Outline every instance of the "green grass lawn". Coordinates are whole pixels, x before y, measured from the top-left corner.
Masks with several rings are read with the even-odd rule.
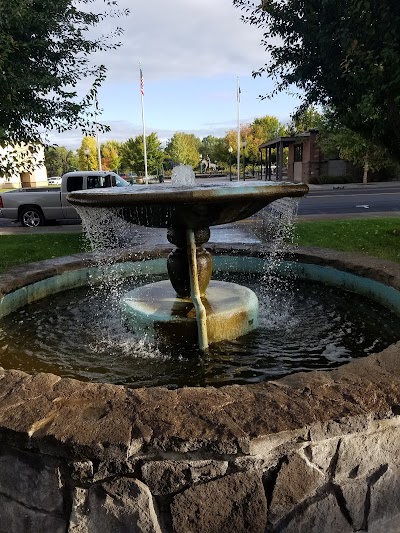
[[[296,224],[296,238],[295,242],[301,246],[314,246],[333,249],[343,251],[351,251],[363,253],[380,258],[400,262],[400,217],[396,218],[386,218],[340,221],[342,220],[329,221],[303,222]]]
[[[356,251],[380,258],[400,262],[400,217],[398,218],[386,218],[358,220],[301,222],[296,225],[296,244],[303,246],[313,246],[344,251]],[[37,261],[86,251],[82,235],[74,233],[75,234],[50,234],[0,235],[0,272],[22,263]]]
[[[38,261],[85,251],[82,235],[74,233],[75,234],[50,234],[0,235],[0,272],[17,265],[29,262]]]

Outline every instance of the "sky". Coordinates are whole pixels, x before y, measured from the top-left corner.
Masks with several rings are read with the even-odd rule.
[[[130,0],[118,0],[119,9],[130,8],[128,17],[107,18],[97,30],[106,33],[119,26],[125,31],[120,38],[122,47],[93,55],[94,62],[107,66],[108,75],[99,92],[100,121],[111,128],[110,132],[98,135],[101,143],[109,139],[123,141],[143,133],[142,111],[139,81],[139,63],[142,69],[144,84],[143,109],[146,135],[155,132],[164,144],[177,132],[193,133],[201,139],[208,135],[223,137],[227,131],[237,128],[237,84],[239,79],[241,94],[239,110],[241,125],[248,124],[258,117],[273,115],[286,125],[299,102],[297,97],[282,93],[271,99],[262,100],[258,96],[270,93],[274,83],[266,77],[252,78],[252,72],[267,63],[268,55],[261,43],[262,31],[241,21],[242,12],[233,6],[231,0],[143,0],[134,3]],[[79,148],[83,133],[77,129],[61,134],[49,135],[50,141],[70,149]],[[102,0],[96,0],[90,5],[90,10],[105,9]],[[83,81],[78,89],[82,96],[87,88],[87,81]]]

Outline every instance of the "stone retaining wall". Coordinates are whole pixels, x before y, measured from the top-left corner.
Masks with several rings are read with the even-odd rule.
[[[29,375],[19,370],[0,370],[0,533],[48,533],[202,532],[303,532],[328,533],[362,531],[385,533],[400,531],[400,503],[398,497],[400,486],[400,342],[379,353],[355,361],[329,372],[299,373],[276,381],[240,386],[171,389],[134,389],[104,384],[85,383],[48,374]],[[370,262],[364,259],[359,268],[394,287],[400,287],[400,267],[394,263]],[[337,260],[357,271],[355,256],[335,254]],[[9,292],[11,276],[6,274],[0,278],[1,294]],[[321,264],[330,263],[326,252],[319,254]],[[302,251],[310,262],[315,251]],[[62,271],[60,259],[55,268]]]

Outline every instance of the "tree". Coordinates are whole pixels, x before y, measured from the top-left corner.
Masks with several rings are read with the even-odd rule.
[[[231,159],[229,151],[229,145],[227,141],[226,137],[224,138],[217,138],[214,148],[214,160],[217,161],[218,166],[221,167],[228,168]]]
[[[278,118],[270,115],[265,116],[260,118],[256,118],[251,125],[253,132],[254,137],[258,139],[261,142],[259,144],[278,138],[287,134],[287,128],[279,122]]]
[[[204,160],[208,156],[211,162],[217,161],[218,138],[210,135],[208,135],[202,139],[201,143],[198,147],[198,149]]]
[[[311,104],[319,104],[333,108],[339,122],[373,142],[387,147],[389,152],[400,162],[400,3],[396,0],[264,0],[259,6],[251,0],[234,0],[234,5],[246,11],[243,20],[262,28],[264,32],[264,44],[269,55],[269,61],[257,71],[253,72],[254,76],[266,74],[276,80],[275,92],[296,86],[304,96],[302,109],[307,108]]]
[[[114,40],[120,35],[122,30],[118,28],[107,36],[89,37],[89,30],[93,29],[108,15],[125,15],[128,11],[108,11],[108,13],[92,13],[85,9],[80,10],[79,5],[85,8],[89,0],[14,0],[0,2],[0,142],[18,143],[28,141],[38,142],[42,140],[42,130],[54,129],[61,131],[75,127],[89,129],[91,117],[88,111],[92,106],[94,96],[106,73],[106,68],[102,65],[96,66],[91,64],[90,57],[95,52],[117,47],[121,44]],[[87,95],[79,101],[76,85],[83,78],[89,78],[94,81]],[[104,0],[106,6],[116,5],[116,0]]]
[[[34,172],[38,168],[44,166],[44,154],[43,147],[35,143],[26,143],[22,142],[17,144],[11,144],[5,143],[3,146],[0,142],[0,177],[9,180],[14,177],[21,177],[21,174]]]
[[[255,119],[251,125],[253,139],[251,142],[252,149],[251,150],[250,161],[254,163],[260,159],[258,148],[262,143],[287,135],[288,133],[286,126],[282,125],[275,116],[267,115],[264,117]],[[276,160],[276,151],[275,148],[272,152],[273,160]],[[284,148],[284,159],[287,160],[287,150]]]
[[[346,160],[363,169],[363,183],[368,183],[368,172],[386,168],[392,164],[390,157],[386,149],[372,143],[364,137],[334,121],[334,116],[328,112],[324,115],[324,121],[321,123],[318,138],[318,143],[325,156],[337,157]]]
[[[114,170],[119,169],[121,161],[121,151],[122,143],[117,143],[119,142],[113,140],[109,140],[101,145],[101,153],[102,169],[110,171]]]
[[[241,140],[246,142],[246,148],[240,147],[241,156],[245,156],[246,163],[255,166],[260,160],[259,146],[266,141],[272,140],[285,135],[287,131],[286,127],[279,122],[278,118],[269,115],[260,118],[256,118],[252,123],[241,126]],[[228,147],[232,145],[232,161],[237,162],[237,130],[229,130],[226,135],[226,142]]]
[[[322,114],[318,112],[316,108],[312,105],[307,108],[302,110],[298,113],[293,115],[291,124],[289,126],[289,131],[291,135],[297,135],[295,134],[306,132],[313,128],[318,129],[320,128],[322,124],[323,118]]]
[[[121,161],[121,167],[125,170],[134,170],[136,173],[144,175],[145,170],[144,159],[143,135],[139,135],[134,138],[128,139],[123,145]],[[152,132],[149,136],[146,136],[146,149],[148,172],[151,174],[156,174],[161,167],[164,156],[163,152],[161,148],[161,143],[156,133]]]
[[[79,162],[77,157],[73,151],[68,150],[62,146],[55,147],[47,147],[45,150],[45,164],[47,171],[48,176],[61,176],[65,173],[79,167]]]
[[[226,134],[226,139],[228,147],[231,146],[233,149],[232,153],[232,157],[236,163],[237,158],[238,150],[237,142],[238,144],[238,134],[237,130],[229,130]],[[242,143],[243,139],[247,143],[249,138],[251,134],[251,128],[249,124],[241,125],[240,134],[240,142]],[[243,149],[240,145],[240,153],[243,154]]]
[[[168,142],[166,147],[165,152],[172,160],[175,163],[179,163],[192,166],[194,169],[199,163],[200,154],[199,151],[200,142],[199,138],[194,135],[181,132],[176,132]]]
[[[79,170],[98,170],[99,168],[98,162],[97,143],[95,137],[88,136],[83,138],[81,145],[77,152],[78,152]],[[88,154],[84,153],[88,150]]]

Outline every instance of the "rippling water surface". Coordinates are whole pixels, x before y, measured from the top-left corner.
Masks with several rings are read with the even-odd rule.
[[[120,320],[118,301],[121,293],[147,280],[125,283],[114,291],[88,288],[64,292],[25,307],[0,321],[0,365],[6,368],[16,368],[31,372],[45,371],[85,380],[123,384],[133,387],[163,385],[170,387],[216,385],[257,382],[304,370],[327,369],[384,348],[400,338],[400,320],[384,308],[355,295],[298,281],[288,289],[286,282],[278,282],[273,289],[267,289],[260,275],[246,280],[230,274],[218,278],[246,284],[257,293],[261,306],[260,328],[237,340],[211,345],[209,353],[203,354],[194,346],[187,346],[152,344],[125,329]]]

